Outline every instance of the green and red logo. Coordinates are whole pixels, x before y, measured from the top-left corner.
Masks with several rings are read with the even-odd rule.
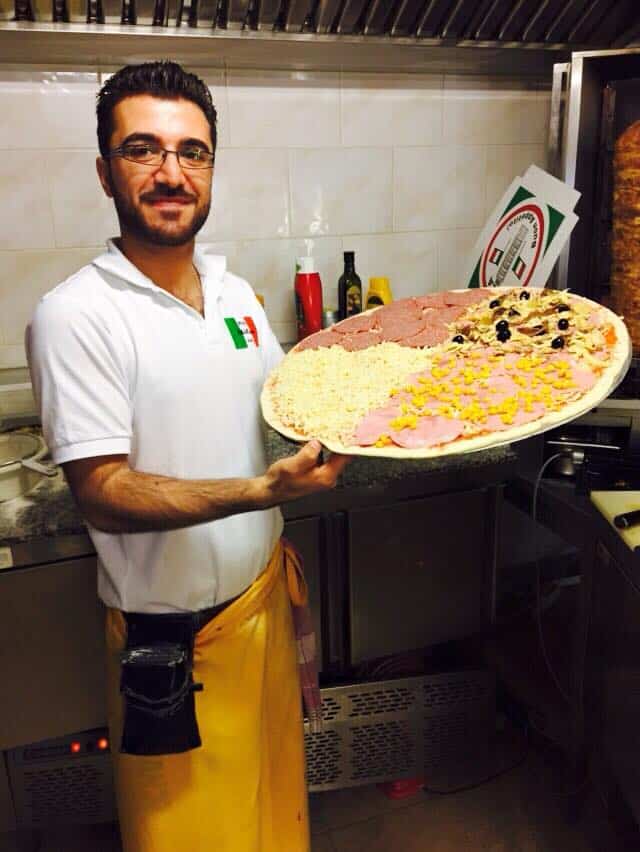
[[[508,278],[512,274],[522,286],[527,286],[541,255],[546,230],[544,212],[541,206],[535,203],[525,203],[511,210],[498,224],[481,259],[480,266],[480,286],[498,286],[509,283]]]
[[[537,268],[543,261],[552,241],[565,218],[564,214],[548,204],[540,201],[521,186],[514,195],[497,223],[477,264],[469,282],[469,287],[502,286],[527,286]]]
[[[257,328],[251,316],[246,316],[242,317],[225,317],[224,320],[233,342],[236,349],[246,349],[259,346],[259,340]]]

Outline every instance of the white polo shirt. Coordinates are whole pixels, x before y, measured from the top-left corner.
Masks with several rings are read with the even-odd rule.
[[[127,454],[133,470],[186,479],[254,477],[266,469],[259,397],[266,376],[282,357],[282,351],[249,284],[226,271],[225,258],[195,252],[194,262],[203,282],[204,316],[150,281],[109,241],[106,252],[44,296],[37,306],[26,339],[34,390],[40,406],[44,436],[55,462],[113,454]],[[100,596],[107,605],[134,612],[162,612],[199,610],[220,603],[244,591],[265,566],[283,527],[281,512],[275,509],[240,514],[175,531],[111,534],[88,527],[98,554]]]

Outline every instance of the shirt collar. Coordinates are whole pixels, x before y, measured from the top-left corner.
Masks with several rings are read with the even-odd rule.
[[[109,239],[106,244],[107,251],[97,257],[92,261],[93,265],[133,285],[168,294],[165,290],[159,287],[149,278],[140,271],[118,248],[113,239]],[[226,269],[226,257],[207,254],[196,246],[193,257],[194,265],[200,276],[203,288],[205,300],[209,302],[217,300],[224,286]]]

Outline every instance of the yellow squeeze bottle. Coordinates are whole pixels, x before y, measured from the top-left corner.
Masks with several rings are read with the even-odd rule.
[[[369,286],[365,304],[367,310],[373,308],[383,305],[389,304],[393,299],[388,277],[371,277],[369,280]]]

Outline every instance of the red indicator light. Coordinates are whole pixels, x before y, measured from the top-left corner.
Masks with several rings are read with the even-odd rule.
[[[97,746],[99,750],[107,750],[109,746],[109,742],[107,738],[100,738],[97,743]]]
[[[81,743],[76,741],[75,741],[71,743],[70,747],[70,751],[75,754],[79,753],[81,750]]]

